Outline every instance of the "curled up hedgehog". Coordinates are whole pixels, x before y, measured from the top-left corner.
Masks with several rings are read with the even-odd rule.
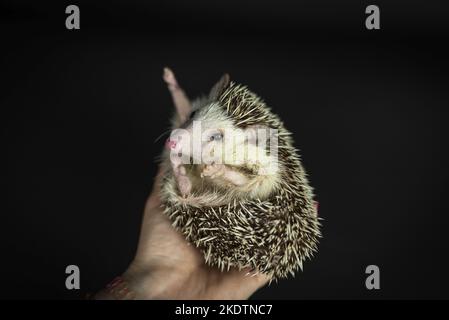
[[[249,268],[254,273],[261,272],[273,279],[284,278],[302,268],[304,259],[311,257],[317,249],[318,240],[321,236],[316,204],[313,199],[313,193],[291,138],[291,133],[285,129],[283,123],[258,96],[243,86],[230,81],[228,75],[224,75],[207,96],[191,102],[178,84],[174,74],[170,69],[164,68],[164,79],[167,84],[177,111],[172,124],[172,133],[166,143],[163,159],[164,176],[161,188],[161,198],[165,211],[175,227],[192,243],[203,252],[206,263],[224,270]]]

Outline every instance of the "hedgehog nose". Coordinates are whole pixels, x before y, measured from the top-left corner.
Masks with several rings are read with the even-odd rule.
[[[173,149],[175,148],[177,143],[175,142],[177,141],[171,140],[169,139],[171,138],[167,139],[166,144],[166,148],[169,149]]]

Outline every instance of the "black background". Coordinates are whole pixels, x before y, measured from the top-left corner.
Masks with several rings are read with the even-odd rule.
[[[126,269],[135,252],[144,202],[150,190],[156,168],[154,161],[162,148],[163,140],[154,141],[168,126],[173,106],[161,76],[163,66],[171,66],[190,97],[206,92],[223,72],[228,72],[235,81],[245,84],[265,99],[293,133],[319,200],[324,235],[317,255],[296,278],[282,281],[260,290],[252,297],[297,299],[310,298],[448,298],[449,276],[448,243],[448,145],[446,140],[449,101],[448,52],[448,6],[442,1],[275,1],[180,1],[119,1],[30,2],[2,1],[0,7],[1,62],[1,178],[2,188],[0,246],[0,298],[81,298],[84,293],[97,290]],[[75,264],[81,268],[81,291],[68,291],[65,287],[65,266]],[[379,5],[381,14],[381,30],[370,31],[365,28],[365,7],[370,4]],[[81,30],[65,29],[65,6],[77,3],[81,12]],[[365,289],[365,267],[371,264],[379,265],[381,273],[381,290]]]

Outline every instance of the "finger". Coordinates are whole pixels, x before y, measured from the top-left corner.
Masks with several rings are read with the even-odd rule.
[[[163,165],[159,165],[158,170],[154,179],[153,190],[152,188],[152,193],[157,192],[161,191],[160,190],[161,185],[164,174],[164,170],[162,166]]]
[[[147,207],[152,208],[157,207],[161,204],[160,197],[160,190],[164,174],[164,170],[160,164],[158,170],[158,171],[154,179],[152,190],[152,191],[147,201]]]

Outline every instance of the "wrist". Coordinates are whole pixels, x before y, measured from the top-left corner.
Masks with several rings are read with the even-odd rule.
[[[172,300],[181,299],[207,299],[216,286],[219,281],[219,276],[220,272],[211,272],[207,267],[200,265],[193,265],[189,266],[181,265],[165,265],[159,264],[151,267],[147,264],[141,264],[133,262],[123,276],[128,282],[131,289],[136,295],[136,299],[168,299]]]
[[[93,300],[131,300],[135,299],[135,293],[130,290],[128,282],[121,276],[117,276],[102,289],[93,296]]]
[[[183,290],[183,288],[188,287],[186,284],[186,279],[189,278],[189,275],[169,267],[150,267],[142,268],[137,264],[133,263],[123,275],[123,279],[127,282],[129,288],[135,295],[135,299],[149,300],[160,299],[176,299]]]

